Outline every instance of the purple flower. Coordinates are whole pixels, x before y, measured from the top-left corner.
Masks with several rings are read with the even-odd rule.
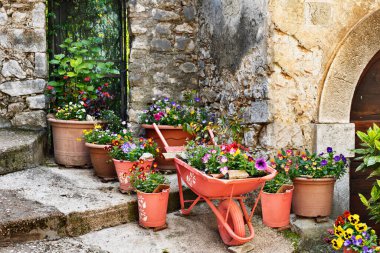
[[[169,98],[165,97],[167,98],[164,98],[164,101],[167,102],[169,101]]]
[[[221,168],[220,167],[220,171],[223,175],[227,174],[228,170],[228,168],[229,167],[225,166]]]
[[[332,153],[333,151],[334,150],[330,147],[328,147],[327,150],[328,153]]]
[[[264,158],[260,158],[256,160],[255,166],[257,170],[266,170],[267,168],[267,164]]]
[[[176,103],[175,102],[171,102],[171,105],[175,107],[176,105]]]
[[[131,150],[136,149],[137,146],[133,143],[128,142],[124,143],[121,147],[122,151],[125,153],[129,153]]]
[[[197,97],[193,100],[195,100],[195,102],[199,103],[200,102],[200,98],[198,97]]]
[[[207,163],[209,160],[211,156],[210,154],[205,154],[203,158],[202,157],[202,162],[205,163]]]
[[[347,239],[344,243],[345,248],[346,247],[352,244],[351,240],[349,239]]]
[[[228,161],[227,157],[223,156],[221,157],[220,158],[220,162],[222,163],[226,163]]]
[[[328,162],[326,161],[328,160],[322,160],[320,164],[322,165],[320,166],[326,166]]]
[[[334,157],[334,161],[337,162],[339,162],[341,158],[341,157],[337,155],[337,156]]]
[[[340,156],[343,162],[346,163],[347,160],[344,155],[341,154]]]

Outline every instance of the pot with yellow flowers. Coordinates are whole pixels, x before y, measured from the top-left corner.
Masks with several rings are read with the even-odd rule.
[[[380,252],[380,248],[377,242],[377,236],[375,230],[367,226],[367,224],[361,221],[359,215],[355,214],[351,214],[349,211],[345,211],[343,215],[339,216],[335,221],[334,228],[328,230],[329,236],[325,240],[326,242],[331,244],[332,248],[337,251],[343,249],[343,253],[371,253]]]
[[[132,172],[137,168],[141,171],[149,172],[152,169],[157,169],[157,164],[153,162],[159,151],[157,145],[152,138],[146,139],[141,137],[119,142],[117,141],[112,143],[112,145],[107,148],[111,157],[112,157],[120,184],[120,191],[123,193],[128,193],[134,189],[130,183],[129,178]]]
[[[325,217],[331,214],[334,190],[335,181],[346,173],[348,165],[346,158],[342,154],[336,155],[332,148],[328,147],[325,153],[316,154],[305,151],[298,155],[294,155],[289,151],[283,151],[278,154],[278,158],[289,160],[290,167],[289,174],[293,182],[294,188],[292,204],[293,212],[297,215],[305,217]]]

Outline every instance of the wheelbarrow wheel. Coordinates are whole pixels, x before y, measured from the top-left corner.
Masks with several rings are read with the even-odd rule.
[[[231,200],[224,200],[219,204],[218,209],[223,217],[226,217],[228,208],[229,205],[229,212],[227,221],[227,225],[231,227],[235,234],[240,237],[245,237],[245,225],[242,212],[239,206],[235,201]],[[225,244],[231,246],[235,246],[244,244],[244,242],[239,241],[233,238],[228,232],[222,222],[217,219],[219,232],[222,239]]]

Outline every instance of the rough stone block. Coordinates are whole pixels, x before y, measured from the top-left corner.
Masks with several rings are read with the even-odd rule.
[[[44,78],[47,77],[48,73],[48,64],[47,57],[46,53],[35,53],[35,75],[38,77]]]
[[[45,29],[26,30],[22,29],[12,29],[14,30],[9,30],[10,42],[10,43],[14,49],[19,50],[23,52],[46,52],[46,34]]]
[[[185,50],[189,44],[191,40],[189,38],[180,36],[178,37],[176,37],[175,49],[176,48],[180,50]]]
[[[355,153],[351,150],[355,148],[355,124],[351,123],[345,124],[315,124],[314,129],[315,127],[315,141],[314,145],[316,153],[325,152],[327,147],[332,147],[339,155],[340,153],[348,157],[353,157]]]
[[[45,28],[45,18],[46,20],[45,13],[45,4],[43,3],[36,3],[33,10],[32,11],[32,23],[33,27],[38,28]]]
[[[240,246],[233,246],[228,248],[229,252],[234,253],[245,253],[252,252],[254,249],[255,248],[253,244],[249,242]]]
[[[17,113],[22,112],[25,107],[25,104],[21,102],[16,102],[18,103],[12,103],[8,105],[8,112],[13,114]]]
[[[255,123],[269,123],[270,121],[271,116],[269,108],[269,104],[268,101],[264,100],[260,101],[252,102],[251,107],[246,108],[244,113],[243,115],[245,122],[250,124]]]
[[[192,33],[194,32],[194,28],[190,25],[186,23],[184,24],[182,24],[175,27],[175,31],[178,33]]]
[[[46,121],[46,113],[43,111],[31,111],[29,112],[22,112],[18,114],[16,114],[14,118],[11,121],[13,126],[21,128],[30,129],[38,129],[43,128],[47,126]]]
[[[331,3],[314,1],[316,2],[309,2],[305,3],[306,7],[306,18],[308,23],[314,25],[328,25],[331,21],[332,5]]]
[[[38,96],[28,97],[26,100],[27,104],[30,109],[45,109],[46,105],[46,99],[45,95],[36,95]]]
[[[3,63],[3,67],[1,72],[4,77],[16,77],[21,79],[26,77],[26,74],[20,66],[18,62],[14,60],[10,60]]]
[[[3,26],[7,24],[8,18],[7,14],[4,8],[1,8],[0,11],[0,25]]]
[[[335,218],[342,214],[345,210],[349,210],[350,202],[350,178],[349,174],[350,172],[348,169],[347,172],[343,177],[336,181],[334,188],[334,196],[333,207],[331,217]]]
[[[170,51],[172,48],[171,42],[169,40],[165,39],[153,39],[151,43],[152,48],[157,51]]]
[[[173,24],[169,23],[161,23],[157,24],[157,25],[155,29],[155,33],[163,35],[167,35],[171,34],[171,25]]]
[[[42,79],[37,79],[35,80],[18,81],[10,82],[5,82],[2,84],[0,84],[0,91],[7,94],[11,96],[16,96],[27,95],[37,93],[42,93],[44,90],[46,83],[46,81]]]
[[[187,73],[193,73],[197,71],[197,68],[195,64],[188,62],[181,64],[179,68],[184,72]]]
[[[177,14],[174,12],[157,9],[153,9],[152,12],[153,19],[157,20],[158,21],[176,21],[180,20],[181,17]]]
[[[145,34],[147,32],[147,28],[142,26],[138,24],[133,24],[132,22],[131,27],[132,34]]]
[[[11,124],[10,120],[7,119],[0,116],[0,128],[7,128],[11,126]]]
[[[195,8],[192,6],[185,6],[183,9],[184,16],[187,21],[192,21],[195,17]]]

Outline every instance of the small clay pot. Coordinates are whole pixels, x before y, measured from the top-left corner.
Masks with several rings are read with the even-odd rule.
[[[134,162],[122,160],[113,159],[118,179],[119,179],[120,185],[120,190],[123,194],[124,193],[134,190],[134,189],[130,183],[129,178],[131,174],[131,170],[134,164],[138,164],[140,165],[138,166],[143,166],[145,172],[149,172],[151,170],[146,167],[149,165],[151,169],[154,159],[145,160],[143,164],[139,164],[139,162],[140,161],[134,161]]]
[[[85,143],[89,150],[90,154],[91,161],[96,175],[101,178],[108,180],[116,179],[117,177],[116,171],[115,168],[114,163],[109,155],[107,150],[104,149],[109,145],[104,145],[88,143]]]

